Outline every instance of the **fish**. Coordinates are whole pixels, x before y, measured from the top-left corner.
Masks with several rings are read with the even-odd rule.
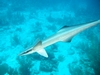
[[[85,30],[96,25],[100,24],[100,20],[96,20],[98,21],[95,21],[87,23],[81,25],[69,26],[64,26],[57,32],[53,35],[44,40],[45,41],[38,40],[35,45],[27,50],[26,50],[19,54],[20,56],[27,55],[31,54],[36,52],[42,56],[46,57],[47,59],[48,57],[48,55],[45,49],[46,47],[58,42],[62,41],[63,42],[71,42],[72,38],[76,35]]]

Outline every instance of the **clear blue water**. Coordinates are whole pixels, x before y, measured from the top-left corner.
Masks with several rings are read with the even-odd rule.
[[[72,38],[71,42],[59,42],[45,48],[49,56],[48,58],[43,57],[40,55],[36,53],[24,56],[18,56],[20,53],[24,51],[33,46],[35,42],[38,38],[42,41],[58,31],[60,28],[66,25],[67,26],[79,25],[90,22],[100,19],[100,1],[98,0],[82,0],[84,1],[78,0],[0,0],[0,75],[100,75],[100,24],[94,27],[88,29],[78,34],[74,37]]]

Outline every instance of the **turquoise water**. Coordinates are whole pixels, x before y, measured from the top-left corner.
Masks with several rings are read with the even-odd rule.
[[[33,46],[35,42],[37,39],[41,39],[41,41],[45,40],[45,39],[54,34],[62,27],[66,25],[67,26],[79,25],[90,22],[100,19],[100,1],[98,0],[82,0],[84,1],[78,0],[0,0],[0,75],[100,75],[100,24],[94,27],[88,29],[78,34],[72,38],[71,42],[58,42],[52,45],[45,48],[47,52],[49,57],[47,58],[46,58],[42,56],[37,53],[29,54],[31,55],[22,56],[18,56],[20,53],[24,51]]]

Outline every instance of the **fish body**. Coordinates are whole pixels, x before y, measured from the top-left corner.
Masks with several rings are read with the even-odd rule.
[[[38,40],[35,46],[30,48],[30,49],[27,50],[21,53],[20,55],[26,55],[31,54],[35,52],[36,52],[45,57],[48,57],[48,55],[45,50],[44,48],[46,48],[46,47],[51,45],[57,42],[61,41],[66,42],[64,41],[68,42],[76,35],[81,32],[85,30],[98,24],[100,24],[100,20],[99,20],[89,23],[81,25],[72,26],[70,27],[65,26],[62,28],[56,33],[55,34],[48,38],[43,41],[39,40],[39,42]]]

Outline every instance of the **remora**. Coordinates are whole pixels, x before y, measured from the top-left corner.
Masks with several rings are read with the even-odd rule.
[[[69,27],[65,26],[60,29],[57,33],[48,38],[42,42],[43,41],[38,41],[34,47],[32,47],[25,51],[20,54],[21,55],[26,55],[31,54],[35,52],[36,52],[45,57],[48,57],[48,55],[45,50],[44,48],[53,44],[60,41],[64,41],[65,42],[66,41],[67,42],[71,40],[75,35],[85,30],[98,24],[100,24],[100,20],[99,20],[89,23],[81,25],[73,26]]]

